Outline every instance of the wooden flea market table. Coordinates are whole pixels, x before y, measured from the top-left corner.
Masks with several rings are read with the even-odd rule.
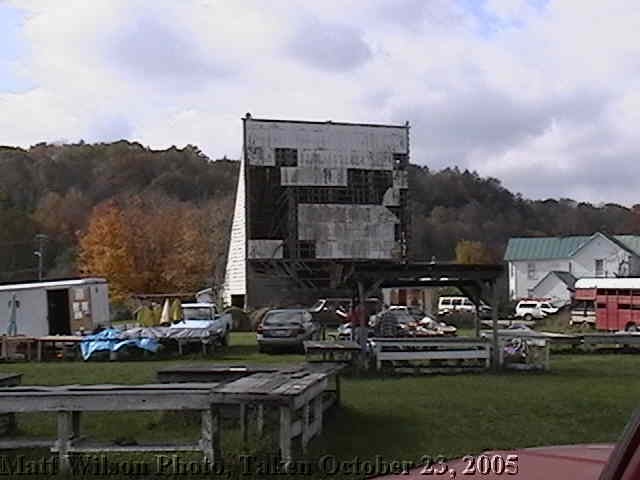
[[[219,446],[219,426],[215,410],[211,408],[210,394],[216,384],[159,384],[128,386],[122,385],[62,386],[54,387],[44,386],[14,387],[2,392],[0,396],[0,413],[55,412],[57,416],[57,438],[51,450],[58,453],[61,469],[66,470],[70,465],[70,455],[74,453],[143,451],[148,452],[177,451],[202,451],[207,459],[213,463],[216,450]],[[111,412],[134,411],[157,411],[159,410],[195,410],[201,412],[201,440],[195,444],[180,444],[173,442],[161,445],[113,445],[88,442],[80,437],[81,412],[107,411]],[[26,448],[36,445],[43,445],[51,446],[51,441],[37,441],[21,439],[0,440],[0,449]]]
[[[27,336],[8,336],[4,335],[1,337],[0,350],[0,359],[5,360],[15,360],[17,357],[16,353],[23,345],[25,352],[25,356],[27,360],[31,360],[32,356],[32,345],[36,342],[36,338]]]
[[[284,461],[292,460],[292,441],[299,436],[304,451],[311,438],[321,432],[324,411],[339,401],[339,374],[344,365],[335,363],[327,364],[316,363],[284,366],[211,365],[204,367],[165,369],[157,373],[160,379],[170,378],[173,382],[147,385],[35,386],[10,388],[0,393],[0,413],[53,412],[57,415],[57,440],[16,439],[0,440],[0,449],[12,449],[39,446],[48,446],[58,453],[61,469],[69,468],[71,455],[75,453],[140,451],[144,452],[201,451],[211,463],[219,458],[222,432],[221,408],[235,405],[239,407],[241,436],[245,444],[248,439],[248,413],[250,409],[256,414],[257,435],[263,435],[265,427],[270,426],[267,413],[276,413],[279,450]],[[113,445],[90,442],[80,436],[81,412],[163,411],[161,410],[195,410],[201,413],[201,434],[198,443],[184,444],[169,442],[164,444],[132,445]],[[180,378],[198,378],[198,382],[175,383]]]
[[[47,344],[55,347],[55,345],[60,343],[67,344],[73,344],[75,350],[85,338],[81,336],[61,335],[48,335],[50,336],[36,337],[35,339],[37,346],[37,361],[40,362],[43,360]]]

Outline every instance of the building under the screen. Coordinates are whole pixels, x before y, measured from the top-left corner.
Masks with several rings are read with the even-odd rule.
[[[304,303],[319,297],[338,295],[336,279],[351,262],[398,260],[406,257],[409,231],[407,200],[407,169],[409,162],[409,125],[386,125],[256,119],[247,114],[243,121],[243,149],[223,291],[224,303],[245,307]]]

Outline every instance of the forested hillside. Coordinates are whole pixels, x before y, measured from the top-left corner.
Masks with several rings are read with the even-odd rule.
[[[79,273],[108,273],[116,278],[115,287],[124,282],[139,290],[169,290],[199,286],[215,277],[215,268],[224,252],[226,237],[229,227],[239,162],[225,160],[211,161],[195,147],[173,148],[161,151],[150,150],[139,144],[122,141],[110,144],[36,145],[28,150],[0,147],[0,267],[0,281],[32,279],[37,277],[36,233],[46,234],[44,261],[45,277],[69,276]]]
[[[239,162],[227,160],[211,161],[194,146],[155,151],[136,143],[122,141],[110,144],[36,145],[27,150],[0,146],[0,281],[32,279],[37,277],[36,234],[45,233],[44,275],[51,278],[82,273],[109,274],[116,296],[125,284],[135,291],[164,291],[194,288],[219,277],[230,225]],[[453,260],[461,240],[483,250],[483,260],[499,261],[509,236],[585,234],[598,230],[611,233],[640,233],[640,209],[611,205],[597,206],[565,200],[530,201],[505,189],[497,179],[481,177],[473,172],[450,169],[436,171],[413,165],[410,170],[410,203],[412,211],[411,256],[416,259]]]
[[[480,177],[477,173],[451,168],[433,172],[426,167],[412,166],[409,177],[410,196],[412,212],[412,253],[416,258],[446,260],[455,258],[455,246],[461,240],[479,241],[488,249],[491,259],[500,262],[509,236],[579,235],[590,234],[596,231],[611,233],[640,233],[640,204],[630,208],[615,204],[595,206],[589,203],[579,203],[569,199],[529,200],[504,188],[498,179]]]

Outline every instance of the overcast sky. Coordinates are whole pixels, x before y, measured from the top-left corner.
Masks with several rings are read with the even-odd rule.
[[[196,144],[211,158],[238,157],[241,147],[241,118],[247,111],[258,117],[411,124],[412,161],[434,168],[456,165],[500,178],[506,187],[532,198],[567,197],[595,202],[640,203],[640,83],[640,3],[626,0],[334,0],[311,1],[295,0],[63,0],[0,0],[0,144],[28,147],[42,141],[109,141],[125,138],[156,148]]]

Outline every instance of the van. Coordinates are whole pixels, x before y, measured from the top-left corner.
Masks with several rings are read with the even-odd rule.
[[[455,311],[461,312],[476,313],[476,306],[468,297],[460,296],[440,296],[438,304],[438,315],[446,315]],[[481,317],[490,314],[491,308],[482,302],[481,303],[479,308]]]

